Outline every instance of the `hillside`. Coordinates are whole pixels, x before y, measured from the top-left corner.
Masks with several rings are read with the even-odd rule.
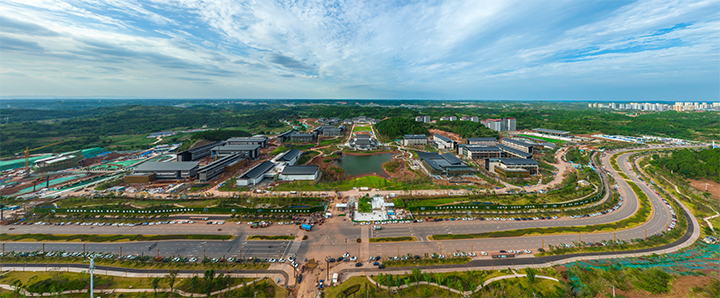
[[[402,138],[403,135],[408,134],[428,134],[428,130],[420,123],[410,119],[397,117],[395,118],[389,118],[378,123],[375,126],[378,134],[382,136],[391,140],[398,139]]]

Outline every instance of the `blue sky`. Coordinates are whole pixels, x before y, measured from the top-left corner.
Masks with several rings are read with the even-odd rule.
[[[715,101],[720,99],[720,1],[549,1],[508,1],[504,0],[478,1],[327,1],[157,0],[145,1],[123,0],[0,0],[0,96],[97,96],[157,98],[345,98],[535,100],[626,100]]]

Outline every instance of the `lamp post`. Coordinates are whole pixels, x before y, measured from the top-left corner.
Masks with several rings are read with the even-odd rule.
[[[331,256],[326,256],[325,261],[326,259],[326,281],[329,280],[329,265],[331,258]]]
[[[89,266],[90,272],[90,297],[93,298],[94,296],[93,289],[94,287],[93,282],[94,264],[94,258],[91,257],[89,258],[90,262],[90,268]]]

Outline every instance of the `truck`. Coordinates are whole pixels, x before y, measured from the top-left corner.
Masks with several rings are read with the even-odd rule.
[[[312,227],[312,225],[306,224],[301,224],[300,227],[300,229],[305,229],[303,230],[311,231]]]
[[[333,274],[332,285],[337,285],[338,281],[338,273],[335,273]]]
[[[374,225],[373,230],[382,230],[382,226],[375,226]]]

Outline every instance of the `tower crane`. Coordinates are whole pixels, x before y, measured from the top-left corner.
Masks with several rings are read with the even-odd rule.
[[[25,170],[28,171],[29,167],[29,157],[30,151],[38,150],[59,144],[65,142],[64,140],[58,142],[43,146],[31,149],[28,148],[30,147],[26,147],[26,150],[24,151],[25,157]]]

